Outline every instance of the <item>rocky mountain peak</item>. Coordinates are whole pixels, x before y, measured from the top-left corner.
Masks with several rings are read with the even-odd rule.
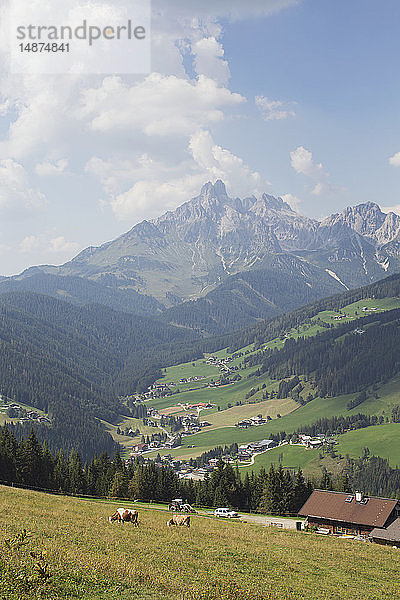
[[[224,202],[229,199],[224,182],[218,179],[213,185],[210,181],[205,184],[201,189],[199,196],[197,198],[204,200],[215,200]]]
[[[290,213],[293,215],[295,214],[291,207],[279,197],[275,197],[264,193],[253,205],[250,210],[255,214],[260,217],[268,217],[271,213],[276,214],[276,212],[285,213]]]
[[[374,237],[377,230],[381,227],[385,220],[386,215],[381,210],[379,206],[373,202],[367,202],[355,206],[347,207],[340,213],[337,213],[324,220],[321,224],[322,227],[331,227],[337,225],[344,225],[349,227],[361,235],[364,235],[370,237]]]
[[[71,261],[60,267],[46,267],[46,272],[84,277],[123,289],[131,288],[137,292],[151,295],[163,303],[169,303],[165,293],[183,299],[195,297],[219,283],[224,277],[253,269],[259,269],[284,255],[295,261],[297,272],[306,277],[303,265],[317,263],[323,278],[330,277],[346,286],[372,281],[386,272],[394,272],[400,259],[400,216],[393,213],[384,214],[376,203],[370,202],[347,208],[321,222],[297,213],[281,198],[265,193],[260,196],[250,196],[246,198],[230,197],[223,181],[205,182],[198,195],[177,208],[155,219],[137,224],[127,233],[97,248],[88,248]],[[349,277],[350,265],[355,274]]]
[[[379,244],[386,244],[395,240],[400,240],[400,216],[390,211],[386,216],[384,221],[380,228],[376,232],[376,238]]]

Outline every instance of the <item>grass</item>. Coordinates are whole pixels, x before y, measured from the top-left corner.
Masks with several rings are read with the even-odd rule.
[[[321,477],[323,467],[325,467],[327,471],[336,475],[342,471],[343,467],[344,459],[336,458],[332,458],[326,454],[320,449],[307,449],[301,446],[290,444],[275,448],[264,453],[256,456],[254,464],[250,466],[240,467],[240,471],[242,475],[246,473],[257,472],[262,468],[269,470],[271,464],[278,466],[280,462],[284,468],[292,469],[297,471],[300,467],[306,477]]]
[[[338,438],[337,451],[344,455],[348,454],[352,457],[358,457],[362,455],[365,447],[369,448],[371,454],[379,456],[388,459],[392,467],[400,466],[400,423],[388,423],[384,424],[347,432]]]
[[[372,397],[352,410],[347,410],[347,404],[356,394],[345,395],[332,398],[317,398],[278,419],[273,419],[265,425],[243,429],[227,426],[212,430],[208,428],[201,432],[185,438],[182,447],[172,451],[160,450],[161,455],[170,453],[179,458],[187,458],[198,455],[219,445],[229,445],[235,442],[239,444],[269,438],[272,433],[278,433],[282,431],[293,433],[302,425],[311,424],[320,418],[341,415],[345,416],[361,412],[367,414],[390,415],[392,406],[399,403],[399,395],[400,377],[396,377],[378,389],[378,399]],[[251,404],[252,415],[263,411],[258,410],[259,404]],[[206,415],[207,410],[200,414],[210,422],[213,415]],[[222,424],[226,410],[215,414],[219,416]],[[263,405],[263,410],[267,411],[268,401],[272,404],[274,400],[267,400]],[[195,445],[194,449],[187,450],[188,445]],[[287,403],[287,399],[280,401]]]
[[[239,420],[246,419],[261,414],[265,417],[268,415],[272,418],[276,418],[277,414],[285,415],[292,412],[298,408],[298,404],[293,399],[288,398],[284,399],[277,399],[267,400],[252,404],[245,404],[241,406],[235,406],[226,410],[209,414],[205,417],[207,421],[211,423],[211,427],[207,428],[208,431],[226,426],[234,426]],[[253,428],[254,432],[257,429]]]
[[[47,495],[31,491],[0,487],[0,514],[8,516],[2,519],[0,564],[0,598],[10,600],[25,600],[29,598],[100,600],[291,600],[392,600],[398,596],[399,553],[390,548],[331,538],[321,538],[316,535],[264,527],[254,524],[218,520],[196,516],[192,517],[192,528],[167,529],[164,511],[140,509],[140,528],[107,523],[106,517],[114,510],[107,502],[88,502],[77,499]],[[30,549],[47,551],[45,557],[51,576],[47,583],[38,584],[30,575],[33,568],[29,553]],[[32,532],[30,546],[13,552],[4,547],[4,538],[17,535],[24,527]]]
[[[229,428],[225,427],[214,431],[204,431],[185,438],[184,445],[194,444],[200,446],[208,446],[213,447],[219,444],[244,443],[261,439],[268,438],[271,433],[278,433],[284,430],[289,433],[296,431],[301,424],[310,424],[319,418],[322,417],[348,413],[346,406],[349,399],[348,395],[334,398],[315,399],[304,406],[300,407],[293,412],[278,419],[273,419],[265,425],[254,427],[247,429]],[[256,411],[257,405],[253,405]]]
[[[200,402],[209,402],[224,409],[228,408],[228,404],[236,404],[237,400],[244,401],[246,393],[253,387],[257,387],[266,382],[267,389],[271,389],[277,385],[264,375],[261,377],[248,379],[247,375],[254,370],[254,368],[239,371],[243,379],[238,382],[215,388],[204,387],[204,381],[197,383],[202,383],[203,387],[192,391],[181,392],[165,398],[159,398],[148,400],[147,404],[156,408],[159,410],[173,406],[179,403],[185,403],[194,404]],[[261,399],[262,393],[262,389],[258,394],[259,399]],[[181,388],[181,384],[179,384],[179,389]]]
[[[162,378],[161,377],[157,382],[167,384],[170,382],[174,382],[178,387],[182,391],[195,387],[203,387],[205,383],[206,383],[212,379],[218,379],[220,375],[219,369],[213,365],[206,364],[205,359],[202,359],[185,363],[166,368]],[[201,376],[205,378],[196,382],[184,383],[178,382],[182,378],[189,378],[195,376]]]
[[[131,449],[136,444],[141,442],[141,435],[150,435],[156,432],[160,432],[160,430],[153,427],[143,425],[143,420],[130,417],[121,416],[120,420],[116,424],[112,424],[105,421],[101,420],[106,430],[113,438],[117,442],[123,445],[124,449],[123,456],[128,456]],[[140,435],[131,437],[117,432],[118,427],[121,429],[131,428],[133,431],[140,430]]]
[[[271,464],[278,466],[280,462],[283,467],[297,469],[301,468],[304,470],[306,466],[318,457],[319,451],[315,449],[307,449],[304,447],[287,445],[274,448],[266,452],[255,457],[254,465],[241,469],[241,473],[254,471],[256,472],[263,468],[268,470]]]

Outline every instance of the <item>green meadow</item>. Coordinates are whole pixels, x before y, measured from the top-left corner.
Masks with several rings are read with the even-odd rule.
[[[192,516],[190,528],[166,528],[168,512],[139,508],[139,527],[108,522],[107,517],[115,510],[115,503],[95,502],[4,487],[0,487],[0,599],[23,600],[34,598],[46,600],[337,600],[392,600],[398,596],[399,552],[388,547],[332,538],[319,537],[315,534],[285,530],[248,523],[225,521],[198,515]],[[20,546],[17,537],[25,528],[30,535]]]
[[[338,437],[338,444],[335,449],[343,455],[349,454],[352,457],[358,457],[362,455],[366,446],[369,450],[371,455],[380,456],[389,460],[392,467],[400,467],[400,423],[386,423],[384,424],[348,432]]]

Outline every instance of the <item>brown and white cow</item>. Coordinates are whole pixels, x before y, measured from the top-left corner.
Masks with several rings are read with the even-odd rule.
[[[123,524],[126,522],[131,522],[133,525],[138,526],[138,511],[129,509],[122,508],[118,508],[114,514],[109,517],[109,522],[117,521]]]
[[[185,526],[189,528],[190,526],[190,515],[174,515],[172,518],[167,521],[167,525],[168,527],[173,526]]]

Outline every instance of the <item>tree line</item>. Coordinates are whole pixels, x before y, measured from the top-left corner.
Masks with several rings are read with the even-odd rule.
[[[138,499],[146,501],[169,501],[175,497],[184,497],[189,503],[210,507],[227,505],[243,510],[266,510],[280,514],[296,513],[313,489],[311,483],[305,480],[301,471],[293,475],[279,467],[276,471],[273,467],[268,473],[263,469],[259,474],[246,475],[243,480],[237,469],[220,461],[217,468],[203,481],[183,480],[178,477],[172,468],[157,466],[154,461],[144,465],[140,460],[126,465],[117,451],[112,460],[106,452],[96,456],[87,462],[82,462],[79,454],[74,449],[67,455],[61,450],[53,454],[46,443],[41,444],[33,431],[26,437],[18,441],[12,432],[6,427],[1,427],[0,432],[0,482],[8,484],[13,484],[69,494]]]
[[[305,480],[301,470],[294,472],[272,465],[269,470],[262,469],[257,473],[251,472],[242,477],[238,468],[220,460],[216,468],[201,481],[180,479],[171,467],[161,467],[151,460],[144,465],[143,458],[126,464],[117,451],[112,460],[107,452],[96,455],[89,461],[83,462],[79,454],[73,449],[67,456],[62,450],[52,453],[46,442],[40,443],[33,431],[26,437],[18,441],[8,427],[1,427],[0,432],[0,482],[10,485],[14,484],[68,494],[167,502],[176,497],[182,497],[191,504],[208,507],[229,506],[239,510],[254,511],[283,515],[296,514],[314,488],[331,489],[347,492],[362,489],[368,493],[390,496],[400,495],[400,470],[391,468],[383,459],[366,455],[358,461],[348,459],[345,474],[333,478],[325,469],[321,477],[313,480]]]

